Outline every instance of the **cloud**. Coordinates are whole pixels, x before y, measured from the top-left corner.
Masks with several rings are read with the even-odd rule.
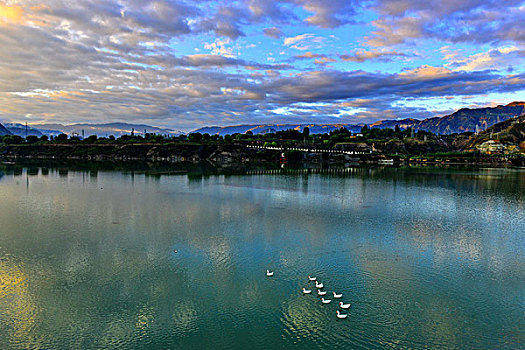
[[[371,9],[377,12],[381,17],[371,23],[378,29],[367,37],[367,43],[372,46],[390,46],[403,43],[418,38],[432,38],[450,42],[493,43],[508,41],[519,43],[525,42],[525,32],[521,23],[525,23],[525,8],[521,0],[508,0],[502,8],[502,2],[497,0],[440,1],[435,1],[430,3],[417,0],[405,0],[401,1],[387,0],[377,0]]]
[[[299,55],[293,56],[297,59],[312,59],[321,57],[324,55],[319,54],[315,54],[311,52],[307,52],[301,55]]]
[[[346,0],[332,0],[328,1],[322,0],[295,0],[295,3],[303,7],[307,11],[314,14],[305,19],[305,23],[323,28],[335,28],[350,23],[354,23],[354,17],[361,6],[360,1]]]
[[[284,34],[280,29],[276,27],[271,27],[273,28],[265,28],[263,31],[265,36],[271,37],[277,39],[281,38]]]
[[[282,24],[289,23],[293,21],[297,20],[297,17],[290,8],[286,6],[289,3],[286,1],[271,1],[251,0],[247,0],[246,5],[250,11],[252,20],[259,22],[265,20],[273,22],[271,23]]]
[[[20,22],[24,13],[23,8],[20,6],[15,5],[11,6],[2,4],[0,4],[0,25],[5,24],[12,23],[16,23]]]
[[[301,51],[306,50],[312,49],[321,48],[324,42],[324,38],[310,33],[304,33],[306,34],[301,34],[294,37],[289,37],[285,38],[283,42],[285,46],[287,46]]]
[[[196,67],[226,67],[231,66],[244,67],[251,70],[257,70],[255,69],[266,70],[270,69],[277,70],[292,68],[288,65],[282,64],[262,64],[254,62],[248,62],[244,60],[221,56],[219,55],[196,54],[192,55],[184,56],[180,58],[173,58],[170,62],[173,66]]]
[[[25,90],[33,94],[8,93],[1,89],[0,98],[0,112],[8,118],[31,111],[37,118],[47,114],[46,119],[61,122],[73,121],[94,121],[95,116],[101,115],[110,120],[138,121],[160,125],[168,122],[184,128],[227,123],[220,118],[223,111],[237,116],[227,124],[267,121],[273,117],[285,123],[289,119],[274,115],[268,111],[277,107],[288,108],[294,107],[295,120],[312,121],[312,109],[321,110],[327,115],[340,113],[350,108],[361,108],[360,117],[365,118],[412,116],[423,117],[430,113],[422,108],[392,108],[393,101],[451,96],[469,96],[489,93],[519,91],[525,89],[525,74],[516,74],[503,77],[491,71],[461,72],[441,72],[436,68],[423,67],[417,70],[396,74],[372,73],[360,71],[317,71],[285,76],[268,76],[258,75],[255,79],[245,74],[228,74],[220,71],[179,69],[173,68],[155,72],[150,70],[99,78],[83,83],[76,81],[64,85],[72,88],[53,91]],[[195,57],[197,64],[207,64],[209,58]],[[337,120],[334,116],[327,119],[315,112],[315,120]],[[219,56],[214,64],[221,64],[222,60],[229,59]],[[298,104],[303,104],[303,112],[299,113]],[[319,103],[333,106],[319,108]],[[106,84],[115,84],[113,88],[107,88]]]
[[[337,61],[337,60],[322,54],[315,54],[311,52],[306,52],[305,54],[299,55],[294,56],[295,59],[300,59],[298,60],[305,59],[314,59],[314,63],[320,65],[324,65],[328,63],[332,63]]]
[[[371,22],[378,29],[372,32],[373,36],[367,38],[367,44],[374,47],[395,45],[403,43],[408,39],[412,39],[420,37],[423,35],[422,28],[420,28],[420,18],[412,17],[406,17],[398,19],[379,19]]]
[[[227,40],[218,39],[214,40],[216,41],[212,43],[206,43],[204,46],[205,49],[210,50],[212,54],[217,55],[219,55],[227,57],[236,57],[233,53],[233,48],[228,46],[231,42],[229,38],[225,39]]]
[[[446,68],[442,67],[438,67],[426,65],[424,65],[414,69],[406,70],[400,73],[399,72],[399,76],[408,77],[412,78],[417,79],[423,78],[424,79],[440,77],[446,76],[452,73],[452,71]]]
[[[196,32],[213,32],[220,37],[227,37],[234,40],[246,35],[241,28],[241,23],[249,20],[249,13],[244,9],[231,6],[225,6],[219,8],[215,16],[208,18],[205,17],[200,19],[196,22],[195,29]]]
[[[338,61],[334,59],[324,56],[323,56],[319,58],[314,60],[314,63],[318,65],[324,65],[328,63],[332,63]]]
[[[361,71],[344,72],[338,71],[316,71],[299,74],[293,77],[283,77],[272,82],[269,87],[276,99],[281,103],[334,101],[348,99],[396,98],[400,100],[406,98],[424,98],[444,96],[455,96],[517,91],[525,87],[525,74],[508,75],[503,77],[490,71],[464,72],[454,72],[438,67],[423,66],[416,69],[397,74],[373,73]]]
[[[449,62],[446,66],[456,70],[472,71],[474,70],[504,68],[511,67],[511,68],[520,66],[520,62],[525,56],[525,48],[521,49],[515,46],[505,46],[499,48],[488,50],[490,51],[475,54],[465,58],[463,57],[458,57],[458,54],[448,57]]]
[[[288,37],[284,39],[284,45],[289,46],[306,39],[312,38],[315,36],[312,34],[302,34],[294,37]]]
[[[391,61],[395,57],[406,57],[407,55],[401,52],[396,51],[380,50],[373,50],[367,51],[362,49],[350,55],[348,54],[340,55],[340,57],[343,61],[362,62],[369,60],[377,59],[383,61]]]
[[[420,107],[400,107],[395,103],[420,99],[473,96],[478,97],[493,93],[515,93],[524,91],[523,60],[523,9],[513,0],[504,3],[478,0],[430,2],[431,4],[413,0],[330,1],[298,0],[255,1],[109,0],[73,1],[49,0],[4,1],[0,8],[0,47],[9,49],[0,50],[0,114],[6,119],[21,120],[30,113],[31,118],[57,122],[88,121],[134,121],[183,128],[214,124],[254,122],[292,118],[296,120],[349,118],[357,108],[362,118],[390,116],[425,116],[430,112]],[[367,33],[368,41],[379,47],[368,47],[342,55],[335,54],[356,45],[334,40],[321,29],[349,25],[340,32],[352,34],[354,20],[364,11],[375,18],[373,33]],[[407,67],[394,73],[356,71],[357,62],[368,62],[374,71],[374,61],[386,61],[401,58]],[[418,45],[425,39],[432,39],[430,47],[439,57],[418,56],[418,66],[404,58],[415,55],[409,42]],[[452,43],[493,42],[505,43],[484,46],[483,51],[467,57],[473,46]],[[315,64],[302,72],[298,59]],[[285,117],[270,111],[286,110],[294,112]],[[261,30],[266,35],[281,40],[261,40]],[[378,46],[405,44],[400,48],[383,48]],[[329,65],[337,58],[343,60],[335,68]],[[286,33],[295,33],[286,38],[280,28]],[[438,65],[444,57],[446,65]]]

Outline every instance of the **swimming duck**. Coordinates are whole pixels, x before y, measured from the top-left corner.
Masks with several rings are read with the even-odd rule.
[[[324,304],[328,304],[332,301],[331,300],[327,300],[323,298],[321,298],[321,302]]]
[[[341,314],[339,310],[337,310],[337,318],[342,319],[343,319],[347,318],[348,314]]]
[[[349,304],[345,304],[342,302],[340,302],[339,305],[342,309],[349,309],[351,305],[349,302]]]
[[[269,278],[270,277],[274,275],[274,272],[272,272],[268,270],[267,269],[266,274]]]

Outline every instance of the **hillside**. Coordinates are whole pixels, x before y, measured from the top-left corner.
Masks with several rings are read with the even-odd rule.
[[[516,118],[512,118],[500,123],[494,125],[483,132],[470,138],[470,139],[466,147],[471,149],[475,148],[487,141],[493,140],[497,143],[507,146],[518,146],[525,141],[525,115],[521,116]]]
[[[521,102],[515,102],[505,106],[499,106],[491,108],[485,108],[471,109],[467,108],[461,109],[454,113],[440,118],[431,118],[424,120],[414,127],[438,134],[446,134],[468,132],[466,131],[475,132],[477,127],[480,130],[484,130],[495,124],[516,116],[523,114],[525,110],[525,103]]]
[[[525,113],[525,102],[513,102],[505,106],[502,106],[472,109],[468,108],[463,108],[447,116],[429,118],[422,120],[411,119],[395,120],[387,120],[379,121],[370,125],[371,127],[386,128],[394,128],[397,124],[402,130],[411,127],[417,130],[423,130],[438,134],[446,134],[481,131],[486,129],[495,124]]]
[[[9,132],[1,123],[0,126],[0,136],[10,135],[12,133],[10,132]]]
[[[26,126],[22,124],[16,123],[5,123],[5,128],[14,135],[17,135],[25,138],[26,136]],[[43,133],[41,130],[33,128],[28,126],[27,129],[27,136],[32,135],[39,137],[43,135]]]

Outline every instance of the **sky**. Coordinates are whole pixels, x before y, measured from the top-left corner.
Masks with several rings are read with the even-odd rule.
[[[204,126],[273,123],[369,123],[380,119],[423,118],[446,115],[460,108],[493,106],[525,99],[525,0],[491,0],[248,0],[244,1],[120,0],[0,0],[0,122],[57,123],[68,124],[80,122],[100,123],[117,122],[142,123],[188,131]]]

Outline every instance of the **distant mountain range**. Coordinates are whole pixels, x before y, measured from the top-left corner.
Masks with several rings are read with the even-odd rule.
[[[435,117],[422,120],[415,119],[389,120],[383,120],[367,125],[373,128],[393,128],[397,125],[402,129],[406,129],[410,127],[416,130],[423,130],[432,132],[436,134],[446,134],[481,131],[495,124],[511,118],[525,113],[525,102],[514,102],[505,106],[471,109],[467,108],[461,109],[452,114],[441,117]],[[224,135],[239,133],[245,133],[250,131],[256,134],[261,134],[291,129],[302,131],[305,127],[309,127],[310,133],[314,134],[319,133],[324,133],[344,127],[353,132],[359,132],[365,124],[256,124],[252,125],[242,125],[222,127],[206,127],[195,130],[194,132]]]
[[[0,126],[0,136],[10,135],[11,134],[1,123]]]
[[[467,108],[461,109],[452,114],[441,117],[435,117],[422,120],[408,118],[399,120],[381,120],[367,126],[374,128],[393,128],[397,125],[401,129],[413,128],[417,130],[423,130],[432,132],[436,134],[445,134],[482,131],[498,123],[513,117],[525,114],[525,102],[513,102],[507,105],[494,107],[471,109]],[[145,132],[173,136],[184,134],[182,131],[141,124],[117,123],[97,124],[84,123],[71,125],[53,124],[34,124],[27,127],[27,135],[43,136],[41,135],[55,136],[62,133],[87,137],[91,135],[96,135],[100,137],[129,135],[134,130],[135,135],[143,135]],[[307,126],[312,134],[325,133],[344,127],[352,132],[359,132],[365,124],[312,124],[257,124],[220,127],[219,126],[205,127],[192,131],[201,133],[216,134],[223,136],[230,134],[252,132],[256,134],[272,133],[283,130],[294,129],[302,132]],[[12,134],[26,137],[26,125],[14,123],[5,123],[3,127],[0,123],[0,136]]]
[[[348,124],[255,124],[251,125],[242,125],[222,127],[215,126],[209,127],[204,127],[191,132],[194,133],[199,133],[217,134],[222,136],[230,134],[243,133],[250,131],[254,134],[260,134],[273,133],[280,131],[291,129],[294,129],[302,132],[305,127],[309,128],[311,134],[325,133],[345,127],[346,128],[353,132],[358,132],[365,124],[354,125]]]
[[[22,124],[16,123],[4,123],[5,128],[11,133],[11,134],[20,136],[25,138],[26,136],[26,126]],[[46,133],[47,130],[42,130],[34,128],[28,125],[27,130],[27,136],[33,135],[39,137],[45,134],[50,135],[56,135],[52,132],[56,132],[54,131],[50,131],[53,133]]]
[[[64,133],[71,136],[75,135],[87,137],[91,135],[96,135],[100,137],[106,137],[112,135],[116,137],[124,135],[129,135],[133,131],[135,135],[142,135],[145,133],[151,133],[174,136],[184,134],[181,131],[163,128],[155,127],[148,125],[140,124],[118,123],[96,124],[84,123],[82,124],[63,125],[61,124],[34,124],[27,127],[27,135],[43,136],[41,135],[54,136]],[[18,135],[24,137],[26,136],[26,125],[15,123],[5,123],[5,128],[14,135]]]

